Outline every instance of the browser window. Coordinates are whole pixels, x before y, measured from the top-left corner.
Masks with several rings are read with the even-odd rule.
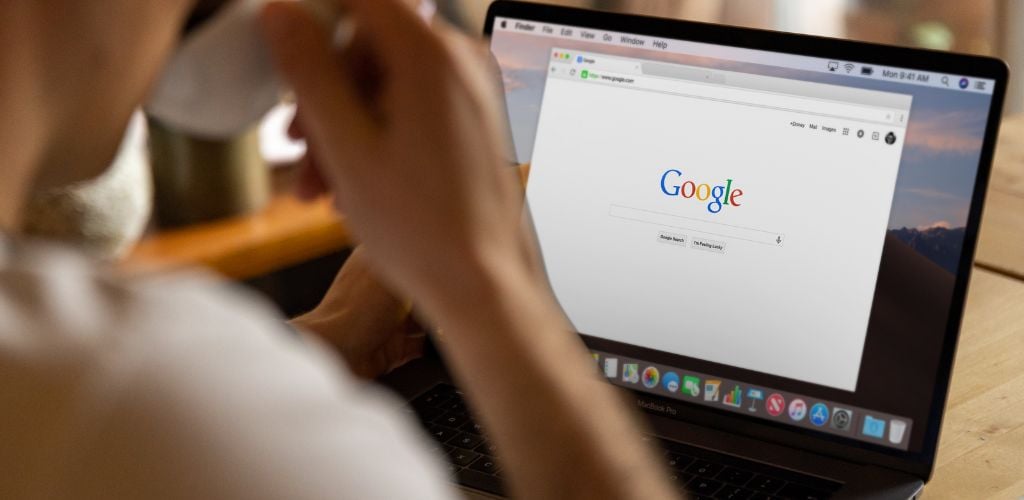
[[[648,61],[554,48],[543,99],[527,195],[548,273],[556,294],[579,332],[850,391],[855,389],[912,96],[665,64],[645,67]]]

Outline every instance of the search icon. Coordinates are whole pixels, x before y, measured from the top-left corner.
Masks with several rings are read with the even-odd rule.
[[[943,85],[948,86],[949,86],[949,80],[948,76],[942,76],[941,80]]]

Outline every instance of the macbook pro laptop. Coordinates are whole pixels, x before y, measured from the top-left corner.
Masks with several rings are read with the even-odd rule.
[[[623,389],[648,418],[652,436],[681,491],[708,498],[915,498],[932,472],[1007,79],[1006,65],[994,59],[772,32],[498,0],[489,11],[485,31],[502,72],[517,163],[528,164],[527,209],[555,295],[609,383]],[[413,363],[389,377],[451,461],[453,476],[468,489],[501,495],[501,453],[490,445],[436,356]]]

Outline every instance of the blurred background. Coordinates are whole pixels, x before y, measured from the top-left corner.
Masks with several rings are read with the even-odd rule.
[[[1010,62],[1011,67],[1024,67],[1024,0],[538,0],[543,3],[592,8],[733,25],[926,48],[998,56]],[[490,0],[439,0],[441,11],[470,33],[480,33]],[[1024,110],[1024,79],[1017,79],[1007,108],[1009,112]]]
[[[26,212],[23,228],[27,233],[65,241],[130,270],[158,272],[183,267],[202,266],[249,285],[267,295],[289,315],[307,310],[318,301],[355,241],[327,198],[307,204],[291,195],[305,145],[291,140],[285,132],[295,107],[283,102],[257,125],[236,137],[214,140],[190,135],[139,113],[123,144],[118,159],[102,177],[90,182],[37,194]],[[995,56],[1006,59],[1012,68],[1024,68],[1024,0],[534,0],[547,3],[926,48]],[[988,234],[1005,234],[1010,244],[997,237],[982,238],[981,256],[1024,249],[1024,227],[1019,216],[1024,207],[1024,83],[1024,77],[1012,79],[995,171],[1006,193],[990,195],[989,207],[1003,204],[1003,209],[989,211]],[[471,35],[480,36],[490,0],[436,0],[440,13]],[[207,17],[226,0],[200,0],[196,23]]]

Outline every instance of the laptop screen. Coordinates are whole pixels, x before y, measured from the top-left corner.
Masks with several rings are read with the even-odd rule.
[[[889,449],[917,451],[922,445],[994,83],[971,75],[945,74],[497,17],[490,46],[502,70],[518,162],[530,164],[527,201],[549,279],[556,296],[576,329],[586,337],[602,373],[614,384],[692,404]]]

